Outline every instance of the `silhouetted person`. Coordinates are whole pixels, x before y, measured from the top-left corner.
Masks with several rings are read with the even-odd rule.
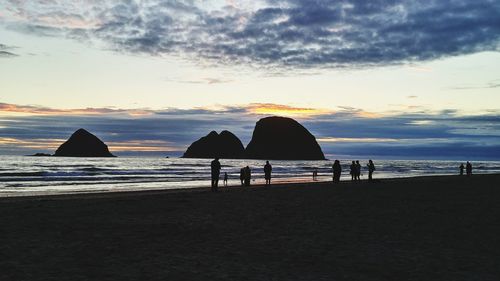
[[[266,184],[264,185],[270,185],[271,183],[271,179],[272,167],[269,162],[270,161],[266,161],[266,163],[264,167],[265,180]]]
[[[351,163],[350,168],[351,179],[353,182],[356,178],[356,172],[357,168],[355,162],[356,161],[352,161],[352,165]]]
[[[244,180],[245,186],[250,186],[251,176],[251,170],[249,166],[246,166],[245,169],[244,176]]]
[[[371,181],[372,181],[372,175],[375,170],[375,166],[372,160],[369,160],[369,163],[367,165],[369,174],[368,175],[368,180]]]
[[[313,174],[313,181],[316,181],[317,180],[317,176],[318,174],[317,169],[314,169]]]
[[[240,169],[240,179],[242,187],[244,185],[245,173],[245,167],[244,167]]]
[[[228,175],[226,171],[224,174],[224,179],[223,180],[224,186],[227,186],[228,179]]]
[[[356,174],[356,180],[359,181],[360,181],[361,169],[361,165],[358,160],[357,162],[356,160],[356,170],[355,168]]]
[[[471,176],[472,174],[472,164],[468,161],[467,160],[466,166],[466,170],[467,176]]]
[[[461,176],[465,173],[464,172],[465,167],[463,163],[462,163],[459,168],[460,170],[460,174]]]
[[[332,165],[333,173],[333,181],[334,183],[338,183],[340,181],[341,171],[342,173],[342,168],[340,164],[339,160],[335,160],[333,166]]]
[[[218,183],[220,175],[221,165],[219,161],[219,158],[215,158],[211,163],[211,190],[213,191],[217,191],[218,187]]]

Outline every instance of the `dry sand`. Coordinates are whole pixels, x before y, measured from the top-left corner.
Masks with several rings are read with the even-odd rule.
[[[232,188],[216,193],[198,190],[186,192],[142,192],[0,199],[0,280],[484,280],[500,280],[500,175],[476,175],[470,178],[456,176],[385,180],[370,184],[331,183],[299,184],[269,187]]]

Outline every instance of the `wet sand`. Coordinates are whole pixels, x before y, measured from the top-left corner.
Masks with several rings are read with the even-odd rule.
[[[454,176],[382,180],[374,183],[314,183],[279,185],[268,187],[230,188],[214,193],[201,189],[170,191],[133,192],[9,198],[0,198],[0,280],[498,280],[500,273],[500,175],[475,175],[470,178]]]

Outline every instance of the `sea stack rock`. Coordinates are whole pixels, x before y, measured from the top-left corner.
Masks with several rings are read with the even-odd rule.
[[[216,157],[224,159],[239,159],[244,157],[245,150],[243,145],[241,141],[232,133],[228,131],[222,131],[219,135],[216,131],[212,131],[206,136],[201,138],[190,145],[184,154],[182,158],[214,158]]]
[[[114,157],[108,149],[107,145],[94,135],[84,129],[80,129],[73,133],[70,138],[57,149],[54,156],[79,157]]]
[[[256,124],[252,138],[246,149],[246,157],[250,159],[289,160],[325,160],[324,155],[314,136],[304,127],[296,121],[290,118],[280,117],[269,117],[259,120]]]

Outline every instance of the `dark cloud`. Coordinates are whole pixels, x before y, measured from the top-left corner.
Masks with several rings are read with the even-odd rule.
[[[6,51],[0,51],[0,58],[9,58],[18,56],[19,55]]]
[[[11,50],[17,48],[13,46],[10,46],[3,44],[0,43],[0,58],[9,58],[16,57],[19,55],[12,52],[11,51]]]
[[[14,48],[14,47],[3,44],[0,43],[0,50],[6,50]]]
[[[403,159],[410,160],[414,159],[435,160],[451,160],[455,159],[466,160],[491,160],[498,161],[500,158],[500,145],[480,145],[470,142],[453,141],[445,144],[433,144],[430,142],[425,145],[420,144],[416,145],[405,144],[401,145],[397,144],[386,145],[378,144],[349,144],[337,143],[331,146],[330,151],[333,151],[333,155],[348,157],[352,158],[369,159],[387,158],[392,159]],[[323,144],[323,151],[325,149]]]
[[[429,60],[484,51],[500,51],[500,2],[492,0],[465,1],[461,0],[423,1],[397,0],[377,0],[373,1],[357,0],[268,0],[260,9],[248,9],[225,6],[209,10],[201,2],[173,0],[125,1],[91,1],[84,7],[63,5],[63,0],[29,5],[11,0],[10,13],[27,20],[21,25],[26,31],[50,35],[57,29],[73,38],[98,39],[108,43],[117,50],[121,51],[159,55],[169,54],[197,60],[202,58],[217,64],[239,64],[269,68],[286,67],[293,69],[336,67],[361,67],[387,65]]]
[[[500,136],[500,118],[498,114],[492,115],[464,116],[452,114],[453,110],[438,113],[406,114],[402,113],[397,115],[383,116],[376,118],[364,118],[354,115],[355,109],[346,113],[334,114],[310,120],[304,120],[303,124],[313,132],[318,139],[325,138],[320,143],[324,151],[331,155],[354,155],[360,157],[414,159],[480,159],[499,160]]]

